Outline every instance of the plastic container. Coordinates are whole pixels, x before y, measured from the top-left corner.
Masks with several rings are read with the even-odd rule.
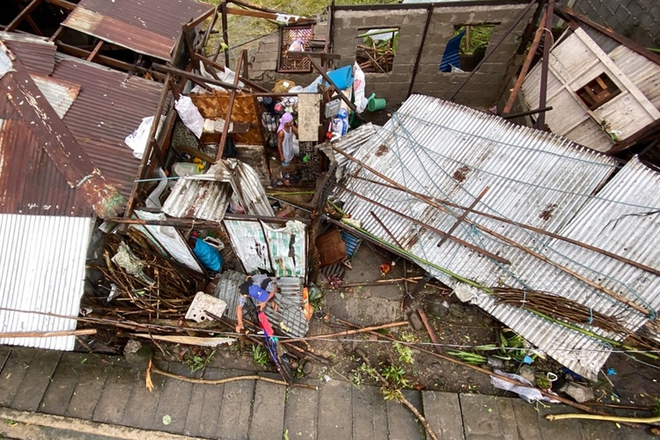
[[[186,162],[177,162],[172,165],[172,171],[176,176],[183,177],[191,175],[198,174],[199,170],[198,164],[194,163]]]
[[[382,110],[386,107],[386,100],[381,98],[377,98],[375,97],[375,93],[371,93],[373,94],[368,98],[368,110],[371,112]]]
[[[342,90],[346,89],[352,85],[353,79],[352,74],[353,74],[351,65],[350,65],[327,72],[327,76],[333,81],[338,88]]]

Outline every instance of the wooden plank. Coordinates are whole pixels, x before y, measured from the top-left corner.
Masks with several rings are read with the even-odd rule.
[[[298,139],[302,142],[319,142],[319,132],[321,108],[322,96],[321,94],[314,94],[304,93],[299,95],[298,100]]]
[[[4,32],[11,32],[15,30],[20,24],[24,19],[29,18],[29,14],[41,3],[41,0],[32,0],[32,2],[26,7],[5,27]]]

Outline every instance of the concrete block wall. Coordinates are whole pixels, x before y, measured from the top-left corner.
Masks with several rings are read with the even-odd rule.
[[[585,15],[597,23],[611,28],[620,34],[648,47],[660,48],[660,1],[656,0],[562,0],[561,4],[566,4],[573,7],[577,12]]]
[[[396,105],[404,101],[408,95],[419,50],[421,46],[429,9],[427,5],[414,7],[412,3],[410,8],[394,8],[386,6],[377,9],[337,8],[334,17],[333,31],[334,51],[342,56],[338,66],[346,65],[355,61],[356,43],[355,36],[359,34],[361,29],[399,27],[399,40],[391,73],[366,73],[367,95],[374,91],[378,97],[386,98],[389,104]],[[443,73],[438,70],[447,43],[454,33],[454,27],[460,25],[494,24],[495,28],[488,51],[492,49],[528,5],[522,3],[496,5],[434,6],[413,87],[411,92],[444,98],[448,98],[469,73]],[[488,107],[496,103],[502,93],[504,80],[516,69],[511,63],[519,62],[515,52],[525,26],[533,14],[533,8],[484,64],[455,98],[456,102],[477,107]]]
[[[333,52],[340,54],[342,58],[336,63],[337,67],[352,65],[355,61],[358,41],[356,37],[367,29],[399,28],[399,33],[397,49],[394,57],[392,71],[387,73],[366,73],[366,93],[368,97],[374,91],[379,98],[385,98],[388,102],[395,105],[402,102],[406,99],[414,66],[426,23],[427,11],[425,7],[396,9],[389,8],[375,9],[339,9],[335,11],[333,27]]]
[[[460,7],[438,7],[434,9],[413,89],[413,93],[425,94],[447,99],[470,73],[446,73],[438,71],[447,42],[453,36],[455,26],[489,24],[495,26],[487,51],[492,52],[496,44],[510,28],[512,24],[524,10],[526,5],[519,4],[515,5],[503,5]],[[534,13],[532,9],[528,14],[506,38],[505,40],[472,77],[455,98],[456,102],[476,107],[489,107],[497,101],[501,94],[503,82],[507,80],[514,63],[519,62],[515,53],[525,26]]]

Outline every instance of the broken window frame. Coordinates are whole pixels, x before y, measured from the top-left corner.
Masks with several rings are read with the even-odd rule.
[[[575,92],[580,101],[591,111],[595,110],[611,100],[615,97],[622,93],[622,91],[605,71],[595,78],[588,82],[583,86],[576,90]]]
[[[356,38],[356,63],[358,63],[365,74],[387,74],[392,72],[394,65],[394,60],[396,53],[398,42],[399,34],[401,27],[397,26],[381,27],[374,28],[359,28]],[[360,52],[360,41],[364,42],[364,38],[369,36],[368,33],[375,31],[387,31],[381,33],[392,33],[392,38],[383,41],[389,41],[389,48],[392,52],[392,58],[390,62],[386,64],[387,70],[383,69],[380,64],[377,63],[378,59],[375,60],[368,55],[369,61],[376,64],[380,69],[380,71],[375,68],[372,71],[368,66],[364,66],[364,61],[361,65],[358,60],[358,55]],[[362,50],[366,52],[363,48]]]
[[[304,52],[311,52],[311,44],[314,34],[314,24],[308,25],[301,25],[279,26],[278,56],[276,72],[281,73],[312,73],[312,66],[310,61],[307,57],[303,57],[294,59],[290,59],[287,54],[290,46],[293,42],[290,38],[291,31],[308,31],[309,35],[302,40]],[[289,64],[293,67],[287,67],[286,64]]]
[[[438,71],[443,74],[452,74],[452,75],[472,72],[474,67],[470,70],[463,70],[460,60],[461,55],[468,55],[473,56],[475,52],[467,52],[466,49],[469,49],[470,41],[470,32],[479,27],[486,27],[490,28],[490,33],[487,44],[481,44],[474,49],[477,49],[483,47],[485,48],[483,57],[485,56],[491,43],[496,26],[500,25],[500,22],[486,22],[482,23],[458,24],[454,25],[454,32],[451,37],[447,40],[447,44],[464,30],[464,34],[459,43],[458,48],[459,66],[453,66],[461,70],[447,72],[440,70],[444,60],[446,49],[443,51]],[[478,61],[475,66],[479,63]]]

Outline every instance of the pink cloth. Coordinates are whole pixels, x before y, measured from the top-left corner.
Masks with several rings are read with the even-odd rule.
[[[293,121],[293,117],[290,113],[286,112],[280,119],[279,126],[278,125],[277,131],[278,133],[283,129],[285,124]]]

